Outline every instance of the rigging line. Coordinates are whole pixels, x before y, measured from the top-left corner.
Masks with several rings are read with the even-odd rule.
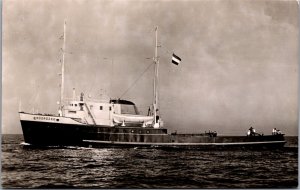
[[[121,98],[134,86],[137,82],[145,73],[154,63],[152,61],[150,65],[149,63],[149,65],[142,73],[134,82],[133,84],[132,82],[132,85],[118,98]]]
[[[174,49],[171,50],[167,47],[163,45],[161,45],[162,49],[164,50],[164,54],[168,55],[168,56],[172,55],[175,51]],[[183,56],[184,55],[181,51],[180,55]]]
[[[91,83],[88,84],[92,84],[88,87],[90,87],[89,90],[88,90],[86,95],[89,96],[93,93],[91,93],[92,91],[92,89],[94,89],[96,79],[95,79],[94,80],[93,79]],[[95,78],[98,77],[97,76],[96,74]]]
[[[35,109],[35,108],[37,104],[37,99],[39,99],[39,92],[37,89],[35,96],[32,97],[31,103],[29,103],[28,108],[29,106],[29,110],[30,108]]]
[[[27,107],[27,108],[31,109],[30,108],[35,105],[38,93],[38,91],[39,85],[36,85],[36,81],[34,79],[34,85],[33,83],[34,87],[34,95],[32,96],[31,97],[29,101],[28,100],[29,103]]]
[[[166,55],[167,54],[171,54],[175,51],[173,50],[171,50],[165,46],[161,45],[161,46],[164,50]]]
[[[91,81],[93,82],[88,84],[90,84],[89,89],[87,95],[89,96],[91,94],[92,90],[92,88],[93,90],[98,77],[97,73],[94,77],[94,80]],[[97,54],[96,59],[96,66],[98,66],[99,62],[99,57]]]

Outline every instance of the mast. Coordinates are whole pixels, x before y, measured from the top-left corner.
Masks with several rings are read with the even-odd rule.
[[[154,121],[154,127],[159,127],[158,120],[157,121],[158,112],[157,114],[158,108],[158,69],[159,65],[158,54],[157,48],[158,50],[158,26],[156,26],[155,31],[155,53],[154,62],[155,66],[154,77],[154,98],[153,103]]]
[[[59,112],[60,110],[60,116],[63,116],[63,107],[64,91],[64,68],[65,54],[65,50],[66,34],[66,20],[64,20],[64,25],[63,42],[62,57],[61,74],[61,88],[60,103],[60,107]]]

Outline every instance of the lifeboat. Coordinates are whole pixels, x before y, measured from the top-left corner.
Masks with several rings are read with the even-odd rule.
[[[142,123],[149,124],[153,122],[154,121],[154,117],[152,116],[137,115],[127,114],[113,114],[113,121],[116,123],[124,123],[122,122],[131,123]]]

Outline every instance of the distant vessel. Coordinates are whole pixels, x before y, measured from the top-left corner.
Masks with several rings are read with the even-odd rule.
[[[66,22],[64,22],[64,35],[62,67],[61,80],[61,94],[58,115],[48,114],[42,114],[19,112],[25,143],[35,146],[69,146],[108,147],[139,147],[164,148],[212,149],[237,148],[250,148],[267,149],[282,148],[286,142],[283,134],[262,135],[258,134],[251,127],[247,136],[218,136],[216,132],[212,132],[196,134],[180,134],[174,133],[168,134],[167,129],[163,127],[163,123],[159,115],[158,100],[158,69],[159,61],[157,51],[158,46],[157,39],[158,28],[155,29],[155,51],[154,62],[155,66],[153,92],[153,105],[149,108],[148,115],[140,115],[135,104],[131,101],[119,99],[112,99],[92,100],[86,99],[82,92],[79,99],[76,98],[74,88],[73,97],[67,104],[64,104],[64,63],[66,35]]]

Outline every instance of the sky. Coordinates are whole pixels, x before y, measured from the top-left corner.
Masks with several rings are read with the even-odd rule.
[[[72,89],[75,88],[78,96],[82,91],[87,96],[97,99],[106,96],[134,101],[143,114],[152,103],[153,95],[153,61],[155,41],[154,27],[158,26],[159,58],[159,106],[164,125],[170,132],[175,131],[183,133],[198,133],[210,130],[226,135],[245,135],[250,126],[254,127],[258,133],[270,134],[274,126],[287,135],[298,135],[298,95],[299,23],[297,2],[292,0],[81,0],[3,0],[2,47],[2,133],[22,133],[18,114],[19,108],[24,112],[57,113],[58,107],[57,102],[60,98],[60,78],[59,74],[61,69],[63,24],[66,19],[65,95],[72,98]],[[181,57],[182,61],[178,66],[171,63],[172,52]],[[150,68],[142,75],[148,66]]]

